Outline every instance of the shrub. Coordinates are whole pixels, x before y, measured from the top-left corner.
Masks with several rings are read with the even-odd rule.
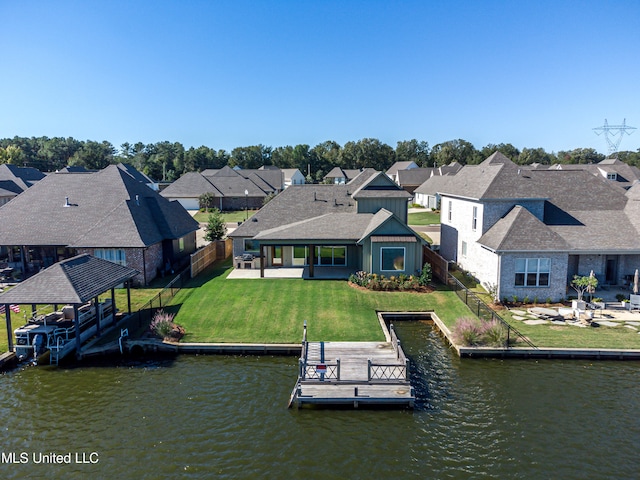
[[[359,271],[350,275],[349,280],[352,283],[362,287],[368,287],[371,277],[369,274],[363,271]]]
[[[547,305],[548,304],[551,304],[552,302],[552,301],[551,297],[547,297],[545,301]]]
[[[512,299],[513,304],[517,304],[518,302],[518,296],[513,294]]]
[[[431,264],[427,263],[426,262],[423,266],[419,279],[419,284],[422,286],[427,286],[431,283],[432,279],[432,269]]]
[[[626,299],[626,296],[623,294],[616,294],[615,298],[616,298],[617,301],[622,302]]]
[[[164,312],[164,310],[157,310],[151,322],[150,327],[151,332],[163,338],[169,337],[174,327],[173,320],[175,315],[173,314]]]
[[[525,304],[529,304],[530,302],[529,296],[525,296],[523,299],[523,303]]]

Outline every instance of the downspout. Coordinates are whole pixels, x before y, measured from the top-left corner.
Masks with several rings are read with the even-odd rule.
[[[496,293],[497,299],[498,301],[501,297],[501,257],[496,251],[497,257],[497,276]]]

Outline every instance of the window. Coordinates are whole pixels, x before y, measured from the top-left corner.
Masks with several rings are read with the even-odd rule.
[[[113,262],[126,267],[126,258],[124,249],[94,249],[94,255],[95,257]]]
[[[244,251],[247,252],[259,252],[259,242],[252,239],[244,239]]]
[[[179,241],[179,251],[182,252],[183,252],[185,248],[184,239],[185,238],[180,238]]]
[[[473,206],[472,223],[472,229],[474,232],[477,228],[477,218],[478,208],[477,206]]]
[[[468,256],[467,255],[467,242],[463,241],[462,240],[461,249],[461,255],[464,257]]]
[[[309,261],[308,260],[308,248],[305,246],[294,246],[293,251],[293,266],[303,266],[308,265]]]
[[[612,180],[616,180],[617,178],[617,173],[607,173],[607,179]]]
[[[448,204],[448,221],[451,221],[452,219],[452,201],[449,201]]]
[[[515,270],[515,286],[534,286],[538,287],[545,286],[549,286],[550,264],[550,259],[546,258],[532,258],[524,259],[516,259]]]
[[[316,253],[315,264],[322,266],[346,266],[346,246],[323,246],[321,247],[316,247]]]
[[[404,271],[405,267],[405,247],[381,247],[381,271]]]

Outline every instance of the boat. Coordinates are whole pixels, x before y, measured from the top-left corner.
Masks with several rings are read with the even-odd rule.
[[[25,325],[14,330],[15,340],[14,350],[19,361],[31,361],[36,363],[50,353],[50,363],[56,364],[75,349],[77,344],[77,333],[74,318],[74,306],[66,305],[61,310],[44,315],[33,316]],[[80,345],[98,333],[98,317],[100,328],[104,328],[112,323],[114,318],[113,306],[110,297],[103,302],[99,302],[96,309],[93,302],[87,303],[78,308]]]

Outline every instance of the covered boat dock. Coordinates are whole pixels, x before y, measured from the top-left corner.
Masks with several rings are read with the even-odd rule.
[[[79,353],[84,339],[81,330],[83,319],[91,317],[92,321],[90,336],[99,335],[107,324],[113,322],[116,313],[115,288],[121,285],[127,285],[127,313],[131,310],[129,281],[139,273],[137,270],[84,254],[58,262],[0,295],[0,305],[4,305],[9,351],[15,351],[11,317],[11,305],[31,305],[32,317],[24,327],[36,331],[40,325],[51,325],[55,322],[61,322],[60,328],[46,330],[46,348],[58,349],[58,359],[72,351]],[[35,315],[37,304],[54,304],[54,312],[41,318]],[[98,296],[110,290],[111,298],[101,304]],[[73,325],[66,329],[61,323],[65,322]],[[62,311],[57,312],[59,305],[63,305]],[[89,336],[88,329],[84,337]]]

